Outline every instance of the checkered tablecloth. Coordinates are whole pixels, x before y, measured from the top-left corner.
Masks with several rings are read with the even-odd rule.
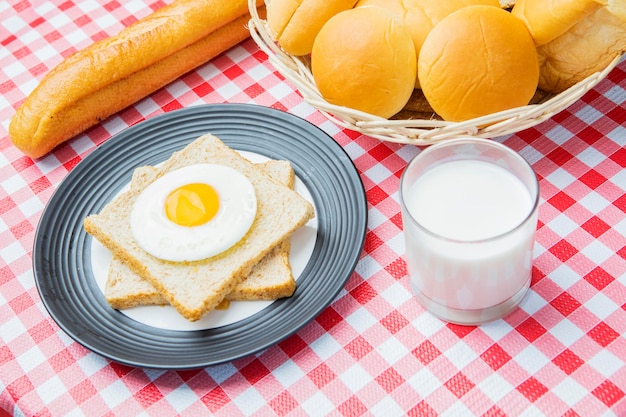
[[[412,296],[406,272],[398,191],[399,177],[407,162],[421,150],[415,146],[391,144],[336,127],[303,101],[299,93],[275,71],[250,39],[67,143],[43,159],[34,162],[12,146],[6,133],[15,109],[49,69],[76,50],[115,32],[166,3],[152,0],[111,1],[79,0],[39,1],[11,0],[0,3],[0,414],[22,416],[196,416],[211,413],[223,416],[251,415],[496,416],[597,416],[626,415],[626,64],[623,60],[610,75],[571,107],[538,126],[497,140],[515,149],[532,164],[540,180],[541,198],[531,291],[520,307],[505,319],[475,328],[446,324],[424,311]],[[130,125],[170,110],[202,104],[223,102],[252,103],[285,110],[314,123],[334,138],[353,160],[366,188],[369,216],[365,247],[354,273],[331,305],[299,332],[265,351],[225,364],[192,371],[161,371],[128,367],[110,361],[81,347],[62,331],[47,313],[34,284],[31,257],[36,225],[51,194],[75,165],[98,145]]]

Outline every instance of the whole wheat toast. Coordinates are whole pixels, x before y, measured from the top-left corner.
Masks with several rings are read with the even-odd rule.
[[[248,275],[253,267],[278,244],[290,237],[292,233],[315,215],[311,204],[296,192],[272,179],[213,135],[207,134],[199,138],[180,151],[174,153],[170,158],[157,168],[155,179],[169,172],[187,165],[202,163],[214,163],[228,166],[235,169],[247,177],[255,188],[257,200],[257,211],[255,219],[249,231],[236,245],[217,255],[204,260],[189,262],[168,262],[150,255],[137,245],[130,230],[130,213],[133,205],[143,188],[132,189],[116,197],[97,214],[89,215],[84,221],[84,229],[123,262],[135,273],[150,283],[182,316],[191,321],[195,321],[214,308]]]
[[[296,289],[296,282],[293,276],[289,260],[290,243],[288,239],[279,244],[256,265],[252,269],[250,273],[233,291],[226,295],[226,300],[232,301],[255,300],[271,300],[291,296]],[[114,257],[110,264],[104,292],[106,300],[113,308],[120,309],[131,308],[140,305],[165,305],[169,302],[148,282],[135,273],[118,257]],[[294,188],[295,176],[291,165],[288,161],[270,160],[256,165],[272,178],[290,188]],[[145,187],[145,183],[153,183],[157,168],[150,166],[143,166],[135,169],[131,182],[130,189]]]

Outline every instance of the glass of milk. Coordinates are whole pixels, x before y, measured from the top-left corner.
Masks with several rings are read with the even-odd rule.
[[[500,143],[488,139],[463,138],[445,141],[427,148],[420,153],[408,164],[400,179],[400,194],[406,250],[405,256],[412,289],[419,302],[429,311],[445,321],[467,325],[475,325],[502,318],[521,302],[530,285],[539,196],[539,185],[532,167],[520,155]]]

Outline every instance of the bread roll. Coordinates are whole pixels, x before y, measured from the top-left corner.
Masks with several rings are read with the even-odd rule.
[[[412,94],[416,73],[416,56],[412,39],[403,22],[393,14],[379,7],[369,6],[347,10],[334,16],[325,24],[314,42],[311,63],[311,70],[317,86],[322,95],[329,103],[354,109],[387,118],[400,111]]]
[[[416,57],[418,56],[422,45],[427,35],[438,22],[451,13],[467,6],[479,4],[495,6],[500,6],[499,0],[411,0],[360,0],[355,7],[370,6],[372,5],[382,7],[390,11],[403,20],[412,37],[416,51]],[[419,89],[419,80],[416,76],[415,87]]]
[[[562,35],[538,48],[540,67],[539,89],[553,93],[560,93],[593,74],[604,69],[620,54],[626,52],[626,21],[621,19],[611,12],[612,8],[602,7],[580,21]]]
[[[357,0],[270,0],[267,5],[267,23],[273,38],[287,53],[297,56],[307,55],[311,53],[315,38],[324,24],[335,14],[353,7]]]
[[[17,110],[9,125],[9,134],[13,144],[26,154],[34,158],[41,157],[63,142],[137,101],[245,39],[250,35],[245,25],[249,19],[247,0],[177,0],[124,29],[116,35],[93,44],[67,58],[46,74],[39,84]]]
[[[511,12],[515,16],[524,22],[528,28],[537,46],[542,45],[556,38],[564,33],[582,19],[591,14],[601,7],[606,4],[606,0],[517,0]]]
[[[418,74],[423,93],[435,112],[444,119],[450,121],[461,121],[528,104],[537,87],[539,72],[537,53],[533,40],[524,24],[510,13],[498,7],[477,5],[466,7],[449,15],[439,22],[428,35],[422,47],[418,62]]]

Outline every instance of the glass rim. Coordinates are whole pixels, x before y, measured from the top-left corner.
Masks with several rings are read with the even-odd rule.
[[[403,222],[407,216],[411,223],[425,233],[436,239],[454,243],[463,244],[488,243],[488,242],[495,241],[512,234],[524,227],[533,217],[538,208],[540,199],[540,193],[539,182],[536,173],[528,161],[517,152],[511,148],[492,139],[468,137],[466,138],[456,138],[447,140],[431,145],[419,153],[410,160],[401,175],[399,182],[399,196],[402,212],[408,215],[403,217]],[[504,232],[487,238],[468,240],[451,238],[432,231],[424,226],[415,219],[406,205],[404,195],[403,188],[409,168],[418,160],[440,148],[447,147],[453,145],[460,145],[464,143],[476,143],[497,148],[521,162],[523,166],[527,168],[533,179],[533,184],[536,190],[533,203],[531,208],[527,215],[514,227]]]

